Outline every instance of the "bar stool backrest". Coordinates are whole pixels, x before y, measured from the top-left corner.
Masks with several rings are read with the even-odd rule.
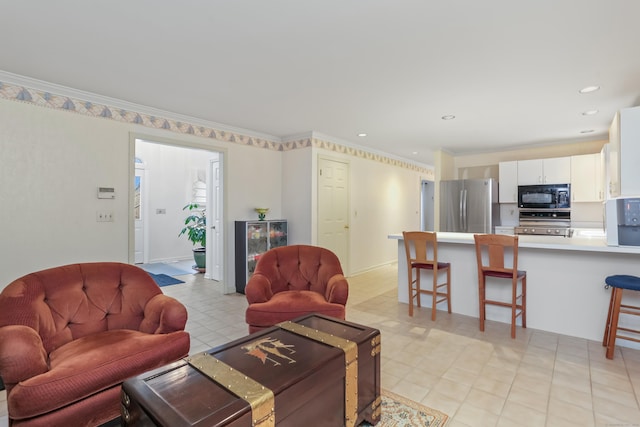
[[[434,265],[437,261],[437,238],[435,232],[417,231],[412,231],[408,232],[404,231],[403,236],[408,266],[410,268],[415,264]]]
[[[474,237],[475,242],[478,267],[478,272],[491,272],[499,274],[504,277],[517,276],[518,252],[518,236],[514,235],[480,234],[476,234]]]

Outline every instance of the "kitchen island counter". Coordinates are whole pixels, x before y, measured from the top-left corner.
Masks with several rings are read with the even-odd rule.
[[[597,341],[602,341],[611,290],[604,289],[604,280],[607,276],[617,274],[628,274],[640,276],[640,247],[607,246],[605,236],[595,230],[576,230],[573,237],[519,235],[519,270],[527,270],[527,327]],[[473,233],[437,232],[439,261],[451,263],[452,312],[475,317],[479,316],[477,269]],[[403,239],[400,233],[387,236],[398,241],[398,301],[408,304],[407,266]],[[487,306],[487,319],[510,323],[510,310],[502,307]],[[497,283],[488,287],[488,298],[509,299],[511,290],[502,279],[500,287]],[[637,343],[619,341],[620,345],[638,347]],[[425,278],[422,282],[430,285],[430,273],[423,273]],[[423,306],[430,307],[430,298],[422,298]],[[620,322],[621,327],[626,320],[621,317]]]

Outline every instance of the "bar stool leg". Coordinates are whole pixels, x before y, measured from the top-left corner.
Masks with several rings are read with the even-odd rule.
[[[451,267],[447,267],[447,295],[448,313],[451,313]]]
[[[604,334],[603,341],[603,346],[607,347],[611,331],[611,325],[613,309],[614,304],[615,290],[617,288],[612,288],[611,293],[610,302],[607,317]]]
[[[485,278],[484,274],[480,273],[479,276],[479,307],[480,327],[480,331],[485,331]]]
[[[408,292],[409,302],[409,316],[412,317],[413,315],[413,298],[414,300],[413,291],[413,267],[409,266],[408,271]]]
[[[607,344],[606,358],[613,359],[614,355],[615,345],[617,333],[619,316],[620,312],[620,307],[623,293],[623,289],[621,288],[614,287],[614,300],[613,311],[611,321],[609,337]]]
[[[512,298],[511,309],[512,313],[511,320],[511,338],[515,340],[516,332],[516,325],[517,303],[518,296],[517,291],[518,281],[515,277],[512,281]]]
[[[421,306],[421,270],[420,268],[416,268],[416,298],[417,302],[416,305],[419,309]]]
[[[526,273],[522,279],[522,295],[521,302],[522,306],[521,309],[522,327],[526,329],[526,288],[527,280]]]
[[[432,303],[432,307],[431,320],[434,321],[436,320],[436,316],[437,294],[437,289],[438,275],[437,270],[435,267],[433,271],[432,269],[433,282]]]

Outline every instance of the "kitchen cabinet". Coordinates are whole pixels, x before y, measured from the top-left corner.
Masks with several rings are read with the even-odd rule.
[[[608,154],[607,163],[607,198],[622,196],[637,196],[640,192],[640,168],[637,161],[640,157],[640,106],[621,110],[615,115],[609,131],[609,143],[607,149]]]
[[[499,162],[499,203],[517,203],[518,167],[518,161],[509,161],[507,162]]]
[[[600,202],[604,200],[604,180],[602,166],[602,157],[601,153],[571,156],[571,196],[572,202]]]
[[[287,245],[287,220],[266,220],[258,221],[235,221],[235,261],[236,291],[243,294],[247,282],[253,273],[261,255],[270,249]]]
[[[554,184],[565,184],[570,183],[571,177],[570,169],[571,169],[571,157],[561,157],[559,158],[538,159],[518,161],[518,185]]]

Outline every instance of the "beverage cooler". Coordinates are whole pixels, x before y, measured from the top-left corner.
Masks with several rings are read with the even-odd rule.
[[[287,220],[267,220],[261,221],[235,221],[235,259],[236,291],[244,294],[244,290],[247,282],[253,273],[261,255],[270,249],[281,246],[287,246]]]
[[[610,246],[640,246],[640,198],[617,198],[608,200],[605,207],[606,225],[607,244]]]

